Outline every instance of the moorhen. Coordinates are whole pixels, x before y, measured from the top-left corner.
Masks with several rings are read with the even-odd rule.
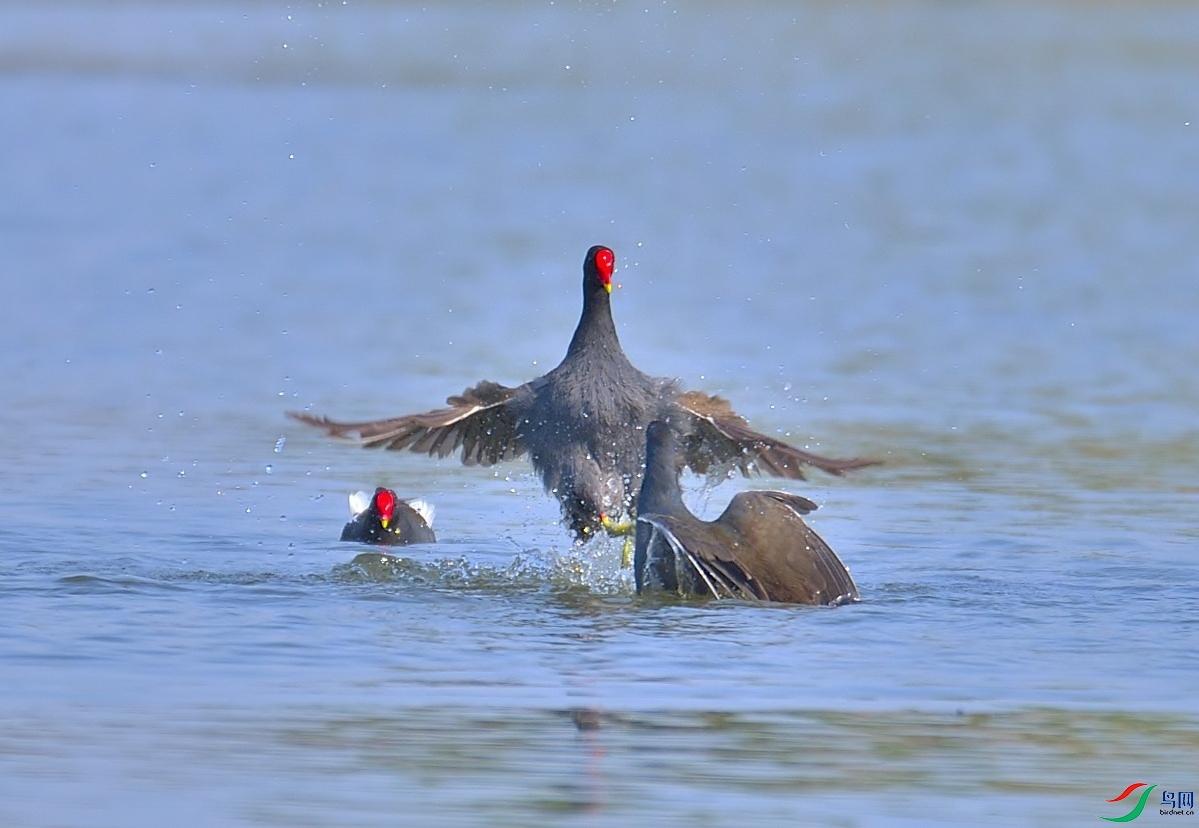
[[[422,500],[404,501],[397,497],[396,492],[379,486],[372,497],[361,491],[350,495],[349,500],[353,519],[345,525],[340,540],[380,545],[401,545],[436,542],[436,537],[432,527],[434,508]]]
[[[364,446],[411,451],[444,457],[460,449],[463,464],[487,466],[528,455],[546,490],[560,500],[565,522],[578,540],[587,540],[603,527],[618,532],[614,519],[635,517],[645,455],[644,429],[654,419],[669,419],[680,432],[684,463],[698,474],[716,475],[737,467],[743,474],[764,473],[800,480],[806,464],[836,475],[878,462],[870,460],[829,458],[811,454],[751,429],[723,398],[681,389],[676,380],[648,376],[633,366],[622,350],[609,306],[616,257],[610,248],[598,245],[588,250],[583,265],[583,311],[563,361],[548,374],[513,388],[486,380],[447,400],[448,408],[377,421],[339,422],[307,413],[288,412],[297,420],[324,430],[329,436],[354,438]]]
[[[683,503],[679,480],[681,461],[670,425],[656,421],[647,427],[647,466],[640,493],[634,556],[634,574],[637,591],[658,589],[688,594],[812,605],[835,605],[859,601],[858,591],[848,571],[836,554],[801,518],[818,507],[806,498],[780,491],[747,491],[735,495],[723,513],[715,521],[704,521],[694,516]]]

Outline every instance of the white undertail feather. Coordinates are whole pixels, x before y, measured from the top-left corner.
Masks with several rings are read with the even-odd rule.
[[[356,517],[370,507],[372,496],[364,491],[357,491],[349,495],[349,506],[352,516]]]
[[[435,514],[435,509],[433,505],[422,499],[415,499],[408,502],[408,505],[421,516],[429,527],[433,526]]]

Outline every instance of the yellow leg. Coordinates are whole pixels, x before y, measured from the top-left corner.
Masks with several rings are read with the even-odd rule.
[[[634,535],[636,527],[635,519],[620,523],[614,521],[606,515],[600,515],[601,523],[606,532],[611,536],[618,537],[624,537],[621,560],[621,568],[631,568],[634,543]]]
[[[635,533],[636,525],[635,520],[631,520],[621,523],[614,521],[607,515],[601,515],[600,518],[603,528],[612,536],[629,536]]]

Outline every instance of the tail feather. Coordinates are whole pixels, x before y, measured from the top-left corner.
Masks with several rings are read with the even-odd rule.
[[[408,501],[408,505],[422,517],[431,529],[433,525],[436,511],[434,506],[430,503],[422,499],[416,499]]]

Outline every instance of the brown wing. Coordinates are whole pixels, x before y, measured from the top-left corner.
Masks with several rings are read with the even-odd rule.
[[[770,600],[793,603],[835,605],[859,600],[858,591],[846,567],[824,540],[799,517],[815,508],[815,504],[805,498],[778,491],[751,491],[737,494],[716,522],[732,530],[740,541],[740,558]]]
[[[758,581],[743,567],[730,547],[728,534],[714,524],[698,520],[691,515],[675,516],[656,514],[639,515],[637,521],[650,527],[647,545],[649,551],[653,552],[656,544],[667,543],[677,562],[686,562],[695,577],[688,578],[686,570],[676,570],[674,577],[660,579],[677,584],[679,592],[709,595],[717,599],[734,598],[749,600],[769,600],[769,595]],[[652,564],[662,566],[656,558],[663,553],[660,547],[655,555],[649,555]]]
[[[463,464],[489,466],[501,461],[517,458],[527,451],[517,432],[522,404],[532,392],[532,384],[509,388],[493,382],[484,381],[458,395],[447,398],[448,408],[377,421],[345,423],[300,412],[287,412],[296,420],[323,430],[330,436],[357,440],[365,447],[379,447],[391,450],[409,449],[414,452],[446,457],[461,447]]]
[[[736,413],[725,399],[695,391],[678,394],[675,403],[690,424],[683,427],[682,450],[688,466],[697,473],[703,474],[723,468],[736,467],[747,476],[757,472],[790,479],[804,479],[802,466],[813,466],[831,474],[840,475],[847,471],[878,464],[882,461],[853,458],[830,458],[805,451],[751,429],[745,419]]]

